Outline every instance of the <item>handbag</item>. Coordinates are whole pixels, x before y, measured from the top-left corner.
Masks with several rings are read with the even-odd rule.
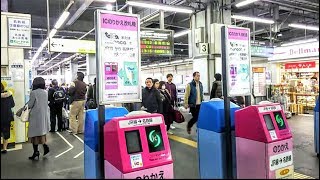
[[[176,109],[173,110],[174,116],[175,117],[174,120],[176,123],[181,123],[185,122],[185,118],[184,117],[180,111]]]
[[[24,109],[21,114],[20,119],[22,122],[27,122],[29,118],[29,115],[30,111],[28,110],[30,110],[27,104],[26,106],[25,104]]]

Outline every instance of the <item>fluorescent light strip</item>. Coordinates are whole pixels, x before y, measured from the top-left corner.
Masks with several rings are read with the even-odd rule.
[[[293,42],[287,43],[282,44],[281,46],[289,46],[298,44],[302,44],[307,43],[319,41],[316,39],[308,39],[306,40],[301,40]]]
[[[319,27],[315,26],[311,26],[304,24],[297,24],[294,23],[290,24],[287,26],[296,28],[301,29],[305,29],[310,30],[319,31]]]
[[[259,0],[245,0],[241,2],[236,4],[235,6],[237,7],[241,7],[252,3],[257,1]]]
[[[186,31],[181,31],[177,33],[174,34],[174,38],[180,37],[186,35],[191,31],[189,30],[184,30]]]
[[[262,23],[269,24],[274,24],[274,21],[273,20],[258,18],[245,16],[237,15],[232,15],[231,18],[237,19],[250,21]]]
[[[42,66],[45,66],[54,60],[59,56],[63,53],[62,52],[58,54],[47,62]]]
[[[50,38],[54,37],[55,33],[56,35],[57,29],[53,29],[50,31],[49,38]]]
[[[78,68],[84,67],[88,64],[85,63],[80,65],[79,64]]]
[[[61,61],[58,63],[57,63],[54,65],[43,71],[38,75],[40,75],[49,70],[60,65],[61,64],[66,62],[70,60],[73,60],[71,59],[75,57],[79,54],[77,53],[73,55],[72,55],[67,58],[66,58],[62,61]]]
[[[160,66],[165,65],[171,64],[168,62],[162,62],[164,63],[159,63]]]
[[[169,5],[161,4],[151,3],[147,1],[140,1],[142,2],[134,1],[127,1],[126,3],[131,6],[143,7],[144,8],[156,9],[166,11],[177,12],[182,13],[186,13],[190,14],[194,12],[193,11],[191,8],[182,8],[178,6]]]
[[[55,29],[59,29],[66,20],[70,14],[70,12],[66,11],[64,11],[62,15],[60,17],[56,23],[54,27]]]
[[[182,62],[184,61],[182,60],[175,60],[177,61],[172,61],[171,64],[183,63]]]

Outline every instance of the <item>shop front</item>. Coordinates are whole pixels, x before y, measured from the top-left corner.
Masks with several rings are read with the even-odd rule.
[[[277,83],[272,86],[271,90],[274,96],[277,96],[277,91],[281,95],[285,95],[286,99],[286,106],[291,113],[296,114],[307,114],[312,113],[312,109],[314,109],[316,100],[319,95],[319,42],[314,42],[312,43],[300,44],[292,46],[278,47],[274,49],[274,55],[268,59],[269,63],[276,64],[278,68],[277,70]]]

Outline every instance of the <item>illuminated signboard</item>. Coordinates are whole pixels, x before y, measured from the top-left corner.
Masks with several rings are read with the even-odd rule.
[[[174,31],[170,30],[153,29],[149,28],[141,28],[140,32],[141,44],[141,55],[146,56],[152,56],[156,55],[165,56],[172,56],[174,53],[174,44],[173,37]]]
[[[286,129],[286,126],[284,120],[280,111],[276,111],[278,112],[273,112],[275,120],[276,120],[277,125],[280,131],[281,130]]]

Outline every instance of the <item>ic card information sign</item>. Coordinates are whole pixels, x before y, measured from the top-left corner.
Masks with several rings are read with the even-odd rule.
[[[97,10],[97,55],[99,66],[100,75],[99,82],[100,83],[99,90],[99,103],[102,104],[116,103],[135,102],[141,102],[141,88],[139,78],[140,80],[140,36],[139,15],[120,13]]]

